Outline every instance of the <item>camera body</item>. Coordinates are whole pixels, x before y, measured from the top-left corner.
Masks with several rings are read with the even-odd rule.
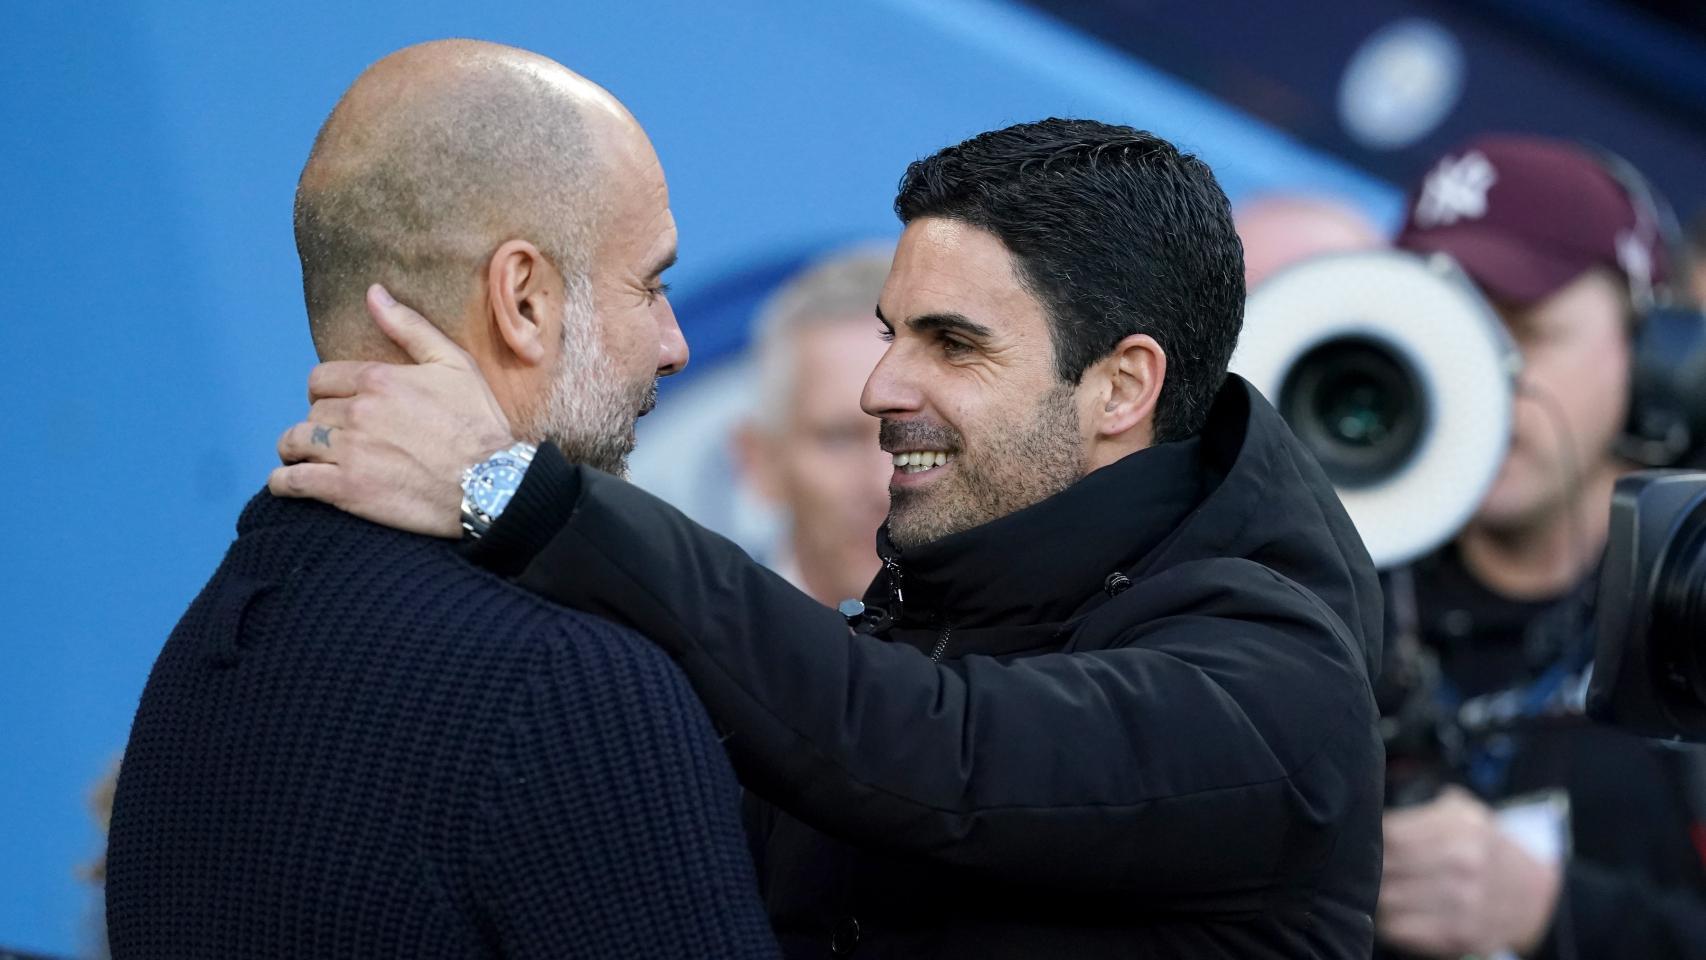
[[[1586,706],[1591,717],[1646,736],[1706,741],[1706,473],[1679,471],[1644,471],[1620,479],[1615,489],[1607,550],[1601,575],[1596,617],[1597,646]]]

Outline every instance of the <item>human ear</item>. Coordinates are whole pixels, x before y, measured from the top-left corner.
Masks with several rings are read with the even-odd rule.
[[[1121,340],[1109,355],[1094,366],[1098,388],[1098,407],[1091,412],[1096,436],[1112,439],[1126,435],[1133,429],[1146,426],[1152,436],[1155,410],[1166,372],[1166,354],[1155,339],[1147,334],[1133,334]]]
[[[489,260],[487,270],[487,308],[495,336],[523,366],[537,366],[546,360],[551,336],[555,336],[560,306],[552,307],[554,299],[560,300],[562,285],[554,267],[536,246],[526,240],[510,240],[500,245]]]

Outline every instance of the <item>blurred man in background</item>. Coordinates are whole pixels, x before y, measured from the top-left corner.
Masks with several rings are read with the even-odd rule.
[[[1529,723],[1579,692],[1592,654],[1588,610],[1607,533],[1611,488],[1630,465],[1616,452],[1629,409],[1631,334],[1652,289],[1670,278],[1656,219],[1595,154],[1574,144],[1531,137],[1489,136],[1439,160],[1415,191],[1397,247],[1453,256],[1495,305],[1523,355],[1509,454],[1477,514],[1451,545],[1389,578],[1388,672],[1402,668],[1403,651],[1419,649],[1438,659],[1439,689],[1421,691],[1459,718],[1466,703],[1514,711],[1518,727],[1469,740],[1462,756],[1436,755],[1449,786],[1428,801],[1387,813],[1385,864],[1376,931],[1388,946],[1426,957],[1489,955],[1508,949],[1527,956],[1579,958],[1706,956],[1706,848],[1696,845],[1699,808],[1683,753],[1609,729],[1578,723]],[[1389,782],[1389,799],[1402,798],[1413,784]],[[1521,820],[1526,843],[1507,828]],[[1391,751],[1394,765],[1416,760]]]
[[[849,250],[825,257],[789,280],[762,306],[753,336],[758,370],[757,394],[751,413],[734,436],[745,479],[759,495],[779,509],[785,528],[781,548],[768,564],[809,595],[829,606],[863,594],[881,566],[875,546],[877,532],[887,511],[892,460],[878,446],[878,421],[859,408],[862,387],[885,349],[873,311],[892,260],[892,247]]]
[[[1246,286],[1251,290],[1281,269],[1299,261],[1323,254],[1379,248],[1386,245],[1386,238],[1379,227],[1365,214],[1354,206],[1328,197],[1304,194],[1267,194],[1241,205],[1235,212],[1235,225],[1244,247]]]

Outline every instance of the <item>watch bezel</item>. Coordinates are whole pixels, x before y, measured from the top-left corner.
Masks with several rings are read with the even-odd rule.
[[[503,467],[517,468],[523,478],[537,450],[535,445],[525,442],[519,442],[494,453],[464,469],[461,479],[461,523],[465,539],[477,539],[487,533],[497,518],[479,505],[474,496],[474,484],[480,479]]]

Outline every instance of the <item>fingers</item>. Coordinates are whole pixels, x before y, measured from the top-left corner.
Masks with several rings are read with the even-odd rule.
[[[275,468],[268,477],[268,488],[274,496],[316,499],[377,523],[420,534],[451,539],[462,536],[458,507],[462,493],[455,482],[429,483],[425,487],[409,486],[407,470],[398,471],[399,461],[378,456],[362,439],[339,432],[333,435],[354,442],[345,459],[337,462],[294,462]]]
[[[469,361],[468,355],[456,344],[419,313],[397,302],[381,284],[374,284],[368,290],[366,302],[369,313],[381,330],[417,363],[463,363]]]
[[[313,402],[306,420],[315,424],[344,429],[357,427],[356,418],[359,407],[361,415],[372,416],[374,405],[372,399],[332,397],[319,399]]]
[[[1446,938],[1440,931],[1441,924],[1437,918],[1424,914],[1398,914],[1377,919],[1377,928],[1383,940],[1389,945],[1405,951],[1421,955],[1451,956],[1451,951],[1442,952],[1441,947]]]
[[[334,504],[339,503],[341,475],[339,466],[323,463],[296,463],[277,467],[269,474],[268,489],[274,496],[317,499]]]
[[[371,377],[384,377],[383,373],[372,368],[383,368],[389,365],[366,361],[329,361],[318,364],[311,370],[308,380],[309,403],[328,397],[351,397],[362,391]]]
[[[376,324],[417,364],[436,363],[471,371],[477,368],[469,355],[417,312],[395,301],[382,285],[374,284],[368,291],[366,305]],[[309,399],[311,403],[328,398],[345,398],[364,393],[382,392],[396,374],[396,365],[365,361],[329,361],[317,365],[309,375]]]
[[[408,365],[366,361],[329,361],[317,365],[311,370],[308,381],[310,402],[315,405],[324,400],[353,398],[366,394],[376,395],[396,393],[411,388],[411,378],[418,383],[420,377],[410,372],[421,368]]]
[[[304,462],[326,464],[337,463],[339,450],[337,441],[344,428],[308,421],[304,421],[294,425],[282,434],[277,445],[277,452],[282,463],[287,465]]]
[[[1474,905],[1465,902],[1461,889],[1434,882],[1382,884],[1375,915],[1376,928],[1380,938],[1390,945],[1425,956],[1459,956],[1472,951],[1476,938],[1468,919],[1474,912]]]

